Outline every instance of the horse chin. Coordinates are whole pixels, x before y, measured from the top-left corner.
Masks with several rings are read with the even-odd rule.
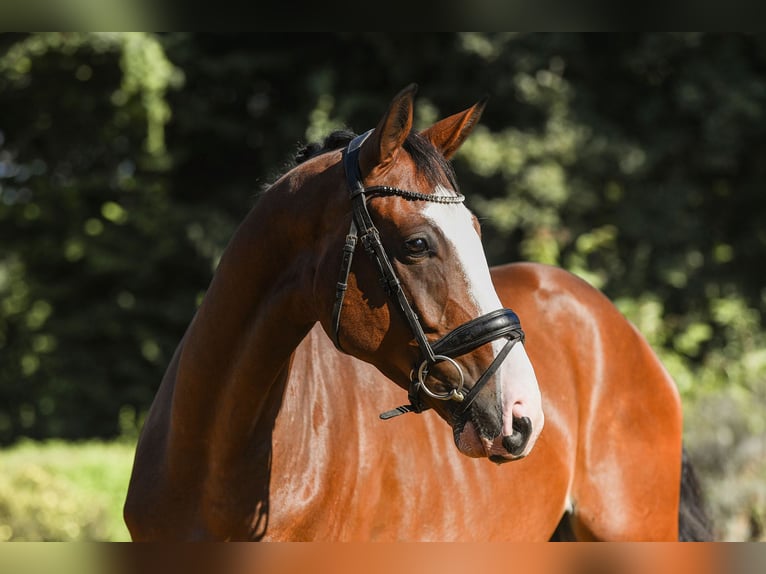
[[[514,456],[509,454],[502,443],[502,437],[498,436],[492,439],[482,436],[473,422],[469,420],[462,426],[456,425],[454,429],[454,437],[456,446],[461,453],[472,458],[489,458],[492,462],[502,463],[523,458],[523,456]]]
[[[454,437],[456,446],[461,453],[472,458],[478,458],[487,456],[484,442],[486,440],[481,438],[475,426],[470,420],[461,425],[454,426]]]
[[[472,421],[468,420],[462,426],[457,424],[454,428],[454,437],[456,446],[461,453],[472,458],[487,458],[493,462],[500,464],[517,460],[525,457],[526,453],[519,455],[511,455],[503,444],[502,436],[498,435],[493,439],[487,438],[482,435]]]

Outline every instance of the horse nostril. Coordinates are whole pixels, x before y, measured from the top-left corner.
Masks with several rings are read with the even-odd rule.
[[[512,423],[513,431],[512,435],[503,437],[502,442],[505,449],[513,456],[518,456],[522,454],[527,444],[532,433],[532,425],[529,417],[524,417],[518,418],[514,417]]]

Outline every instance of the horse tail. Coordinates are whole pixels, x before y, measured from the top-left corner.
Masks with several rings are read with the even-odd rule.
[[[713,541],[713,526],[706,510],[701,487],[685,447],[683,448],[682,457],[682,469],[679,514],[679,541],[695,541],[706,542]]]

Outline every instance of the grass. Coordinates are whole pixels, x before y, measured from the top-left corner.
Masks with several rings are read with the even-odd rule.
[[[26,441],[7,449],[0,450],[0,523],[0,540],[113,541],[126,541],[130,538],[122,519],[122,508],[132,465],[135,445],[127,441],[68,443],[61,441],[50,441],[42,443]]]

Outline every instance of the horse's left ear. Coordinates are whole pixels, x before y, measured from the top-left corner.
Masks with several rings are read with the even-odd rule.
[[[469,109],[453,115],[439,121],[430,127],[422,131],[421,135],[427,138],[448,160],[455,153],[472,131],[479,120],[488,100],[487,96]]]

